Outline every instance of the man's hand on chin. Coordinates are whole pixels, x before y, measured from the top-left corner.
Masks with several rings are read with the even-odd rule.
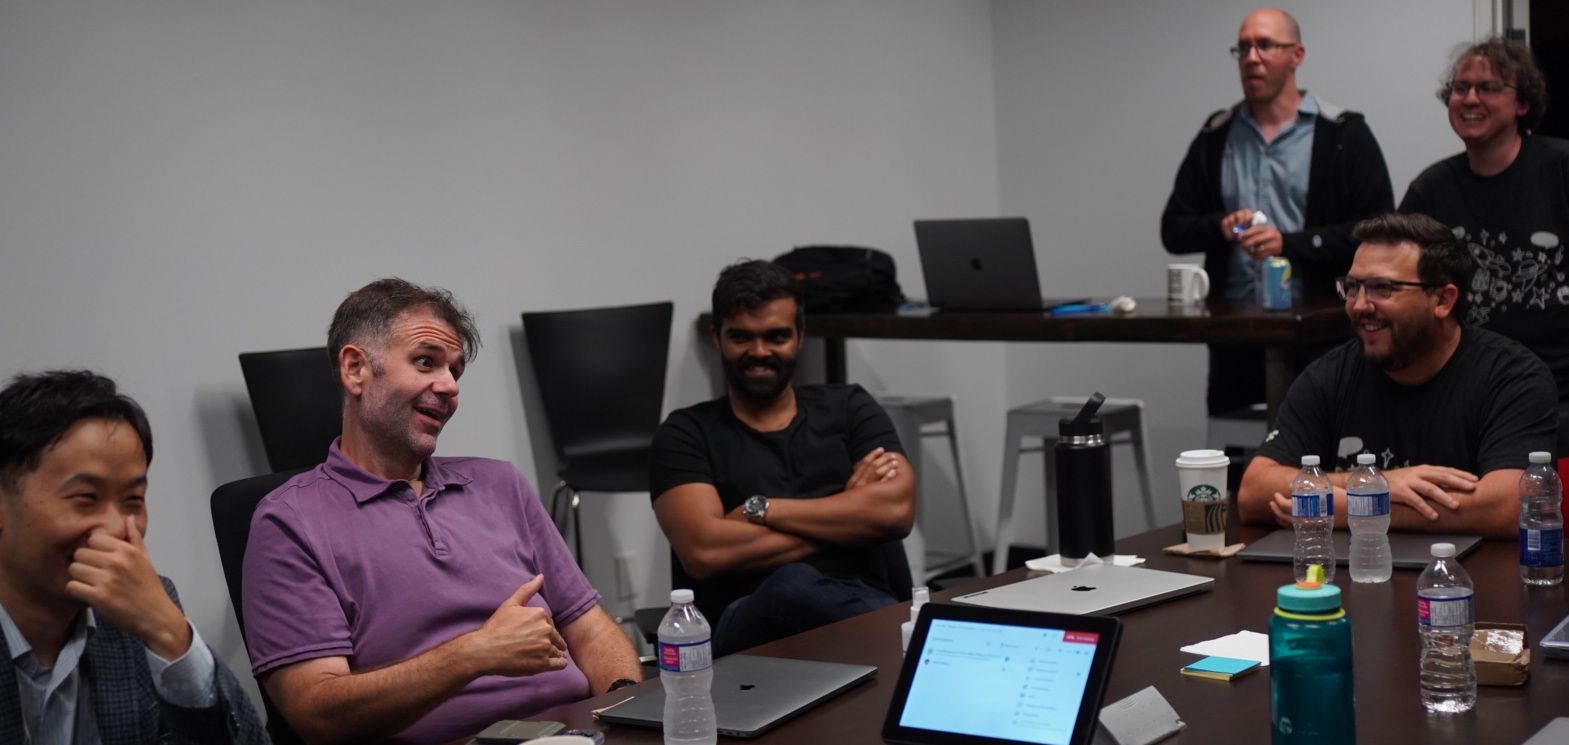
[[[169,596],[148,557],[145,545],[132,517],[126,516],[124,525],[127,541],[102,530],[94,531],[85,545],[75,551],[68,573],[67,593],[116,626],[143,640],[150,650],[165,660],[176,660],[189,649],[192,639],[191,629],[185,617]]]

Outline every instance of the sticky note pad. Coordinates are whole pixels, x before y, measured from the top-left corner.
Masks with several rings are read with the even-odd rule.
[[[1259,661],[1215,656],[1209,656],[1201,659],[1181,669],[1183,675],[1208,679],[1228,681],[1257,669],[1260,665]]]

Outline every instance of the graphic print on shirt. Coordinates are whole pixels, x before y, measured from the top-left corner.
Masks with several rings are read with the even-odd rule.
[[[1485,229],[1472,237],[1464,227],[1455,227],[1453,233],[1465,243],[1477,266],[1466,296],[1471,303],[1466,321],[1481,326],[1499,316],[1521,311],[1540,310],[1569,305],[1569,268],[1565,268],[1562,239],[1550,231],[1534,231],[1526,242],[1512,245],[1506,232],[1493,233]]]

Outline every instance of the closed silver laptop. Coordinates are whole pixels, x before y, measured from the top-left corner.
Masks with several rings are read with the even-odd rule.
[[[718,734],[743,738],[754,737],[811,708],[875,674],[878,668],[871,666],[746,655],[730,655],[714,661],[712,691]],[[610,723],[659,728],[663,724],[664,688],[655,688],[602,712],[599,719]]]
[[[1067,614],[1111,614],[1210,589],[1215,578],[1142,568],[1099,564],[1027,580],[957,597],[956,602],[993,607]]]

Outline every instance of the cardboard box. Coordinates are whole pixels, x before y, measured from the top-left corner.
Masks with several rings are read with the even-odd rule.
[[[1530,646],[1526,627],[1521,624],[1486,622],[1477,622],[1471,645],[1478,685],[1518,686],[1524,684],[1529,676]]]

